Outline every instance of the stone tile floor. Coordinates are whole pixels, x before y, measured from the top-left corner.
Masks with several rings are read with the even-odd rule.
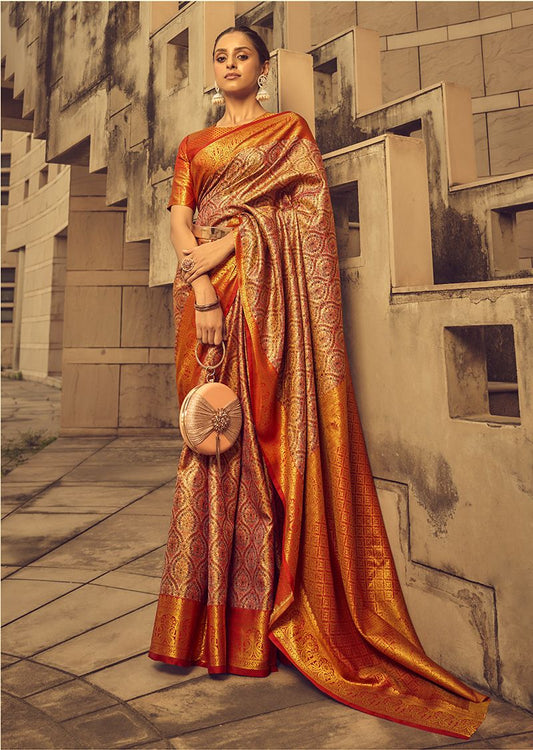
[[[264,679],[229,676],[208,676],[202,668],[181,669],[154,662],[146,656],[153,621],[180,448],[179,440],[144,437],[61,437],[6,476],[3,481],[2,738],[4,748],[459,748],[533,748],[533,715],[495,698],[484,724],[468,742],[413,729],[350,709],[323,695],[291,667],[280,666],[280,671]],[[1,381],[6,398],[19,397],[19,410],[6,409],[10,435],[14,432],[17,411],[24,414],[25,424],[32,407],[51,387],[23,381]]]

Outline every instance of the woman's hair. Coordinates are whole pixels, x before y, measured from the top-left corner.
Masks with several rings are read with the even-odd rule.
[[[236,26],[229,27],[219,33],[219,34],[215,40],[213,48],[213,58],[214,60],[216,46],[218,41],[224,34],[236,31],[242,32],[246,34],[253,45],[258,54],[261,64],[270,59],[270,54],[264,41],[258,33],[249,27],[244,25]]]

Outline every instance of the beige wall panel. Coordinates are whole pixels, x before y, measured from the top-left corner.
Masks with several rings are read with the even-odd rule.
[[[86,167],[74,166],[70,167],[70,193],[71,197],[86,196],[106,196],[106,191],[107,174],[90,174]],[[103,202],[102,206],[106,205]]]
[[[172,347],[174,342],[173,306],[172,295],[172,288],[168,285],[155,287],[124,287],[123,292],[121,346],[126,347]]]
[[[120,404],[119,427],[135,427],[141,424],[145,427],[164,428],[178,428],[178,410],[175,381],[175,368],[173,364],[135,364],[121,366],[120,391]]]
[[[533,75],[533,24],[492,34],[482,36],[483,57],[485,68],[486,95],[527,88],[531,86]]]
[[[316,0],[316,2],[310,2],[311,30],[311,41],[312,45],[317,45],[333,36],[339,32],[356,25],[356,2],[341,2]]]
[[[486,117],[484,113],[473,115],[473,122],[476,156],[476,163],[477,173],[479,177],[488,176],[490,172],[488,149],[488,143]]]
[[[101,427],[116,428],[118,421],[118,411],[119,365],[101,364],[78,364],[64,363],[63,370],[63,375],[61,409],[61,427],[73,427],[80,428]]]
[[[487,113],[487,118],[491,167],[491,174],[500,174],[533,169],[533,106],[517,109]]]
[[[67,270],[113,270],[122,268],[123,234],[124,217],[122,212],[103,212],[71,211],[69,227]]]
[[[381,35],[416,31],[417,27],[416,22],[416,3],[402,0],[398,0],[394,2],[375,2],[371,1],[357,2],[357,25],[376,30]]]
[[[149,266],[150,244],[149,242],[124,242],[123,257],[123,266],[124,270],[148,270]]]
[[[387,102],[409,94],[413,91],[420,89],[419,70],[418,49],[414,47],[395,50],[381,52],[382,83],[383,89],[383,102]]]
[[[501,2],[489,0],[482,0],[479,4],[480,16],[481,18],[498,15],[504,13],[508,13],[533,7],[533,3],[529,2],[517,2],[513,1]]]
[[[421,46],[419,49],[421,77],[421,89],[442,80],[449,81],[469,88],[472,96],[484,96],[483,67],[483,61],[481,51],[481,41],[479,37],[463,39]]]
[[[423,1],[417,3],[418,30],[430,28],[479,19],[479,15],[478,2],[460,1],[451,1],[441,2]]]
[[[65,315],[64,346],[91,347],[120,346],[120,328],[122,287],[83,287],[67,286],[65,292]]]

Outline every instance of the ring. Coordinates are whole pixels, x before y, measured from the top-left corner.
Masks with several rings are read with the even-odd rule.
[[[190,257],[185,257],[181,262],[180,267],[182,272],[186,272],[190,271],[194,268],[195,262],[194,264],[194,259]]]

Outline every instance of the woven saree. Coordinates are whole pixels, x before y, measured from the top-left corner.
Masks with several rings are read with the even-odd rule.
[[[208,457],[197,455],[185,445],[180,455],[161,586],[149,653],[152,659],[183,666],[202,665],[212,673],[264,676],[277,669],[277,657],[287,660],[326,694],[352,707],[389,720],[459,738],[469,738],[485,717],[490,698],[472,689],[427,656],[410,620],[389,546],[359,418],[344,341],[339,268],[333,212],[321,154],[306,121],[294,112],[269,113],[236,128],[211,126],[186,136],[179,145],[169,206],[178,204],[197,209],[197,225],[231,227],[236,250],[210,272],[227,322],[227,354],[217,376],[237,393],[243,409],[243,430],[238,440],[222,457],[221,473]],[[177,270],[173,285],[177,401],[203,378],[195,356],[196,337],[194,295]],[[219,347],[205,347],[212,359],[219,358]]]

